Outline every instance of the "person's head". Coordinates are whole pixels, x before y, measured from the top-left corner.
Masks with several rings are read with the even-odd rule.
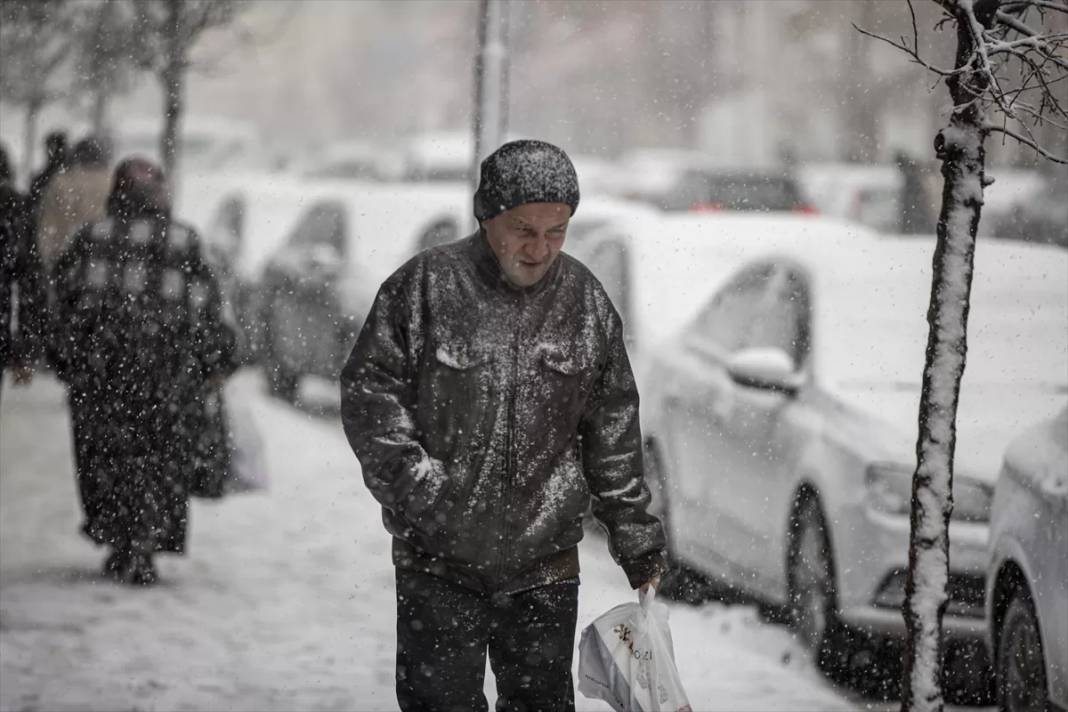
[[[153,214],[164,215],[170,213],[170,203],[165,179],[162,169],[147,159],[136,157],[123,160],[115,169],[113,185],[107,203],[108,213],[112,215],[130,215]]]
[[[474,212],[504,274],[517,287],[529,287],[541,280],[558,257],[566,236],[567,223],[579,204],[579,190],[576,172],[566,153],[555,145],[533,140],[521,140],[504,144],[482,162],[479,186],[474,196]]]
[[[66,159],[67,149],[67,138],[65,133],[61,131],[54,131],[47,134],[45,142],[47,157],[49,162],[61,161]]]
[[[6,185],[13,182],[13,175],[6,147],[0,142],[0,186]]]
[[[76,165],[94,168],[101,168],[106,167],[109,161],[108,151],[104,142],[93,136],[89,136],[77,142],[72,151],[71,160]]]

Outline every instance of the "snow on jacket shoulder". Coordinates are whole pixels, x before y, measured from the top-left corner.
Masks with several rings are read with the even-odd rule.
[[[592,499],[594,513],[608,532],[611,552],[635,587],[664,570],[664,534],[658,520],[645,511],[650,497],[644,482],[636,387],[623,341],[621,321],[597,279],[578,261],[562,253],[541,282],[520,290],[507,283],[483,235],[479,234],[424,252],[405,264],[383,284],[341,376],[343,424],[370,491],[383,506],[385,525],[405,553],[440,564],[440,572],[464,584],[489,591],[510,591],[577,575],[575,548],[583,534],[582,519]],[[547,568],[546,561],[572,562]]]

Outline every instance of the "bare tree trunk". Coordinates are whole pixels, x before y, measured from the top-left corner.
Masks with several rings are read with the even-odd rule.
[[[31,174],[34,163],[34,153],[37,142],[37,121],[42,104],[38,101],[31,101],[26,104],[23,138],[23,150],[21,172],[26,185],[28,186],[31,179]]]
[[[168,46],[167,51],[166,64],[161,74],[161,82],[164,95],[164,127],[161,139],[161,149],[160,153],[163,169],[171,192],[172,204],[176,201],[176,191],[178,183],[178,163],[181,135],[181,119],[183,108],[184,76],[184,49],[181,36],[182,0],[167,0],[167,15],[166,24]]]
[[[93,90],[92,97],[92,103],[90,113],[90,123],[92,136],[101,137],[107,135],[107,110],[110,96],[107,89],[102,86],[98,86]]]
[[[904,614],[907,631],[903,678],[902,711],[942,710],[944,704],[941,677],[943,642],[942,620],[948,599],[949,543],[956,414],[967,349],[966,332],[975,243],[985,182],[984,117],[978,101],[972,101],[986,90],[986,73],[967,70],[946,79],[955,108],[948,125],[935,138],[935,149],[942,162],[944,182],[933,265],[933,282],[928,314],[929,332],[919,414],[916,470],[913,477],[909,563]],[[975,41],[970,19],[958,5],[956,68],[975,67]],[[973,5],[977,21],[988,27],[1000,0],[980,0]]]
[[[880,92],[870,90],[873,80],[870,65],[870,44],[865,37],[855,32],[849,32],[846,38],[846,71],[849,77],[845,84],[849,95],[844,102],[845,116],[848,128],[843,145],[843,160],[853,163],[871,163],[877,158],[878,148],[877,104],[881,99]],[[875,4],[870,2],[860,2],[854,7],[859,16],[859,23],[869,27],[875,24]]]

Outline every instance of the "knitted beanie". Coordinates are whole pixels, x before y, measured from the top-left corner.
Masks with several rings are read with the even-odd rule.
[[[579,202],[579,191],[577,175],[571,160],[563,150],[546,142],[535,140],[518,140],[504,144],[482,161],[479,186],[474,196],[474,216],[481,222],[520,205],[537,202],[569,204],[573,216]]]

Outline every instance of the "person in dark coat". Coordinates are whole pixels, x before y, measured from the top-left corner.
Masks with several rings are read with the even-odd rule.
[[[39,208],[37,231],[38,250],[45,267],[50,269],[77,229],[86,223],[98,221],[105,216],[107,199],[109,194],[111,177],[110,162],[105,142],[91,136],[76,143],[71,154],[71,164],[64,170],[54,176],[43,193]]]
[[[42,270],[33,235],[28,203],[25,197],[14,188],[12,172],[6,149],[0,144],[0,389],[3,383],[2,373],[9,368],[14,369],[15,384],[28,384],[32,378],[33,369],[43,352],[47,305],[43,282]]]
[[[69,161],[67,135],[61,131],[52,131],[45,138],[46,162],[42,170],[31,179],[28,189],[28,206],[33,219],[33,227],[36,235],[37,223],[41,202],[48,186],[54,177],[66,168]]]
[[[157,580],[152,556],[158,552],[184,553],[187,531],[189,490],[198,435],[204,426],[203,395],[234,369],[236,336],[233,327],[224,320],[217,281],[204,258],[200,241],[193,228],[171,218],[162,170],[150,162],[135,157],[118,165],[107,206],[107,218],[80,229],[56,264],[56,373],[68,385],[74,435],[77,477],[85,519],[83,530],[95,543],[112,547],[104,566],[105,574],[128,584],[150,584]]]
[[[583,264],[561,252],[569,219],[580,201],[574,165],[561,149],[538,140],[506,143],[484,161],[474,203],[479,232],[455,242],[424,250],[383,283],[340,378],[343,426],[372,495],[382,504],[384,524],[393,537],[398,612],[396,686],[401,710],[487,710],[483,681],[487,650],[497,684],[499,710],[569,710],[575,708],[571,665],[576,623],[579,564],[577,548],[588,506],[606,529],[611,553],[636,589],[654,585],[666,570],[665,539],[660,522],[646,511],[650,496],[644,481],[637,391],[624,344],[621,320],[601,284]]]

